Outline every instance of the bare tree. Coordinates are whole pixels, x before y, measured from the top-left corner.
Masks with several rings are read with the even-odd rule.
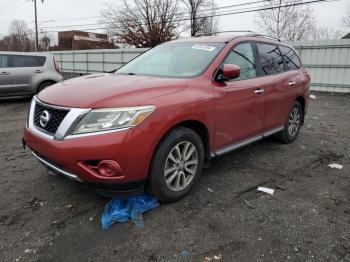
[[[256,19],[256,23],[260,30],[269,35],[275,37],[288,41],[295,41],[304,39],[308,39],[311,33],[314,29],[314,23],[313,10],[308,6],[300,6],[296,5],[301,1],[299,0],[270,0],[266,6],[267,7],[271,7],[271,9],[259,11]]]
[[[312,32],[310,38],[310,39],[315,40],[329,40],[340,39],[344,34],[345,33],[340,30],[335,30],[331,28],[323,27],[319,27],[321,28],[315,28]]]
[[[347,12],[343,19],[344,26],[345,25],[350,27],[350,6],[348,6]]]
[[[215,9],[217,4],[212,0],[181,0],[185,7],[185,9],[189,14],[190,24],[189,29],[190,27],[191,36],[195,36],[199,34],[209,34],[213,32],[217,31],[217,18],[214,17],[216,13]]]
[[[1,47],[3,50],[18,51],[32,51],[34,47],[34,45],[32,37],[32,33],[28,28],[26,23],[22,20],[13,20],[10,25],[9,28],[9,34],[2,39]]]
[[[110,5],[106,10],[102,11],[103,20],[107,25],[109,34],[116,37],[118,41],[138,47],[153,47],[163,42],[176,38],[178,35],[177,29],[179,25],[178,3],[177,0],[132,0],[132,4],[128,1],[124,0],[122,7]]]
[[[39,45],[41,50],[44,51],[49,51],[50,49],[50,47],[52,43],[52,39],[51,35],[48,34],[48,32],[43,32],[43,34],[41,38],[39,40]]]

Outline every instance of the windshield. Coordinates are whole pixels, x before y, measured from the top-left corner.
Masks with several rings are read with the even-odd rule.
[[[154,48],[136,58],[115,72],[118,74],[142,75],[153,76],[176,77],[190,77],[198,75],[204,72],[212,61],[224,46],[224,43],[171,43],[167,44],[164,44]]]

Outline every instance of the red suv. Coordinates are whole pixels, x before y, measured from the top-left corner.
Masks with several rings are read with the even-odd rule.
[[[144,53],[114,72],[85,76],[58,83],[42,91],[32,100],[27,124],[24,134],[24,143],[31,149],[34,156],[45,166],[57,173],[92,185],[97,189],[111,191],[132,191],[141,188],[163,201],[173,201],[185,196],[199,179],[203,167],[211,159],[271,135],[276,135],[282,142],[289,143],[296,139],[307,109],[308,102],[310,77],[293,49],[279,41],[259,35],[240,36],[213,36],[176,40],[158,46]]]

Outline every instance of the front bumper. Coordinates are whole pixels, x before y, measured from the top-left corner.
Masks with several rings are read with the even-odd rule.
[[[101,193],[105,195],[109,195],[109,193],[117,192],[120,193],[142,193],[145,181],[146,180],[137,181],[122,183],[117,183],[95,182],[85,182],[87,185],[91,186],[96,189]],[[33,156],[44,166],[56,174],[65,176],[67,178],[75,180],[79,182],[84,182],[79,177],[65,170],[61,167],[40,155],[32,151]]]
[[[127,130],[102,134],[66,139],[59,141],[42,136],[26,127],[24,133],[24,142],[32,151],[34,156],[45,166],[55,172],[78,181],[96,185],[106,184],[107,189],[114,185],[117,189],[119,184],[142,184],[147,178],[150,159],[151,154],[150,145],[142,136],[139,132],[132,132],[132,130]],[[115,177],[105,177],[87,168],[87,163],[101,160],[114,160],[121,166],[122,173]]]
[[[153,132],[147,132],[147,126],[140,126],[134,129],[127,129],[115,131],[97,133],[86,135],[70,136],[64,135],[70,126],[81,113],[87,111],[87,109],[66,109],[70,111],[63,120],[54,135],[49,135],[42,130],[36,127],[34,123],[34,115],[35,105],[40,102],[34,97],[30,110],[27,125],[24,131],[23,143],[29,147],[38,161],[52,171],[73,179],[82,182],[104,189],[115,191],[127,191],[142,186],[147,177],[150,162],[157,138]],[[114,161],[119,165],[118,173],[114,176],[104,176],[96,168],[96,164],[103,160]],[[52,107],[58,107],[51,105],[46,105]]]

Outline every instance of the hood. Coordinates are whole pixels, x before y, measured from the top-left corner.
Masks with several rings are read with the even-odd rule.
[[[150,99],[181,91],[187,86],[187,79],[166,78],[134,75],[106,74],[94,74],[63,81],[51,86],[40,92],[38,96],[39,100],[50,104],[70,107],[89,108],[116,107],[144,105],[142,103]]]

